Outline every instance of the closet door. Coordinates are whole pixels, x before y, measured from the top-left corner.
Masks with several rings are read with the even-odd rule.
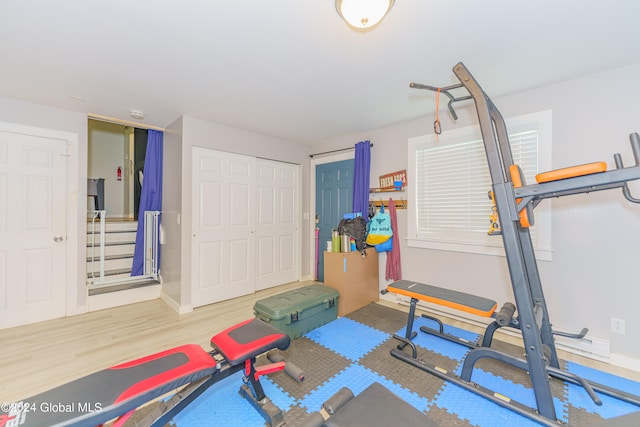
[[[240,155],[197,147],[193,147],[192,156],[192,306],[196,307],[249,294],[255,292],[256,250],[255,243],[256,161],[254,157]]]
[[[257,265],[256,290],[264,289],[286,283],[297,281],[299,277],[300,255],[298,231],[299,225],[298,165],[262,159],[257,159]]]

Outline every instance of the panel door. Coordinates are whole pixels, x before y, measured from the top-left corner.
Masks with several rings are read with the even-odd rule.
[[[316,165],[316,211],[318,220],[319,236],[318,277],[318,281],[324,281],[324,262],[322,253],[326,248],[326,242],[331,240],[331,233],[332,229],[337,228],[344,214],[352,211],[352,196],[354,160],[350,159],[331,163],[322,164]]]
[[[192,168],[192,305],[196,307],[249,294],[255,292],[255,172],[256,164],[255,158],[197,147],[193,147]]]
[[[265,159],[257,159],[257,264],[256,291],[299,280],[299,247],[298,228],[299,224],[298,215],[299,207],[298,184],[298,176],[299,166]]]
[[[67,141],[52,137],[43,136],[43,131],[26,127],[19,132],[0,124],[0,329],[63,317],[66,311],[65,295],[67,287],[66,267],[67,261],[66,196]]]

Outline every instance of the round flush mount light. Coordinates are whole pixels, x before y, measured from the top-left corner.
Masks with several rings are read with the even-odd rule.
[[[367,31],[378,25],[386,15],[395,3],[395,0],[336,0],[336,9],[338,13],[345,21],[348,25],[354,29],[362,31]]]

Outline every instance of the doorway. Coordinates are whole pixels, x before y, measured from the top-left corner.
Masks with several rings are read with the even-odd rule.
[[[88,119],[88,152],[87,167],[88,185],[97,182],[98,194],[97,198],[89,197],[87,201],[87,283],[90,297],[94,296],[158,283],[158,266],[153,269],[154,273],[132,276],[132,270],[138,231],[139,207],[142,191],[147,144],[148,130],[118,123]],[[149,238],[150,248],[157,247],[158,234],[156,228],[151,228]],[[159,224],[159,213],[152,213],[149,221]],[[145,263],[154,264],[155,256],[148,260],[149,252],[145,249]]]
[[[89,179],[104,180],[104,205],[100,207],[106,211],[106,218],[124,220],[137,220],[147,141],[147,130],[119,124],[89,119],[88,124],[88,154],[87,171]],[[90,199],[87,209],[91,211],[95,210],[95,206]]]
[[[316,226],[319,230],[318,235],[317,280],[324,282],[324,258],[323,254],[326,249],[326,242],[331,240],[332,229],[337,229],[338,225],[344,214],[352,211],[352,194],[354,162],[353,153],[347,155],[335,156],[318,159],[315,163],[315,171],[314,175],[315,181],[315,201],[315,212]]]

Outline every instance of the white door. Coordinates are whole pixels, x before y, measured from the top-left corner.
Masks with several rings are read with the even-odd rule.
[[[298,165],[261,159],[257,159],[257,166],[257,266],[256,291],[298,280],[299,253],[298,234],[299,201],[298,192]]]
[[[248,294],[255,292],[255,178],[256,158],[228,153],[193,146],[192,153],[192,298],[192,305],[196,307]]]
[[[67,141],[53,137],[47,137],[46,133],[36,132],[35,128],[0,125],[0,328],[11,327],[65,316],[65,295],[67,287],[66,269],[67,265],[66,195],[67,175]]]

